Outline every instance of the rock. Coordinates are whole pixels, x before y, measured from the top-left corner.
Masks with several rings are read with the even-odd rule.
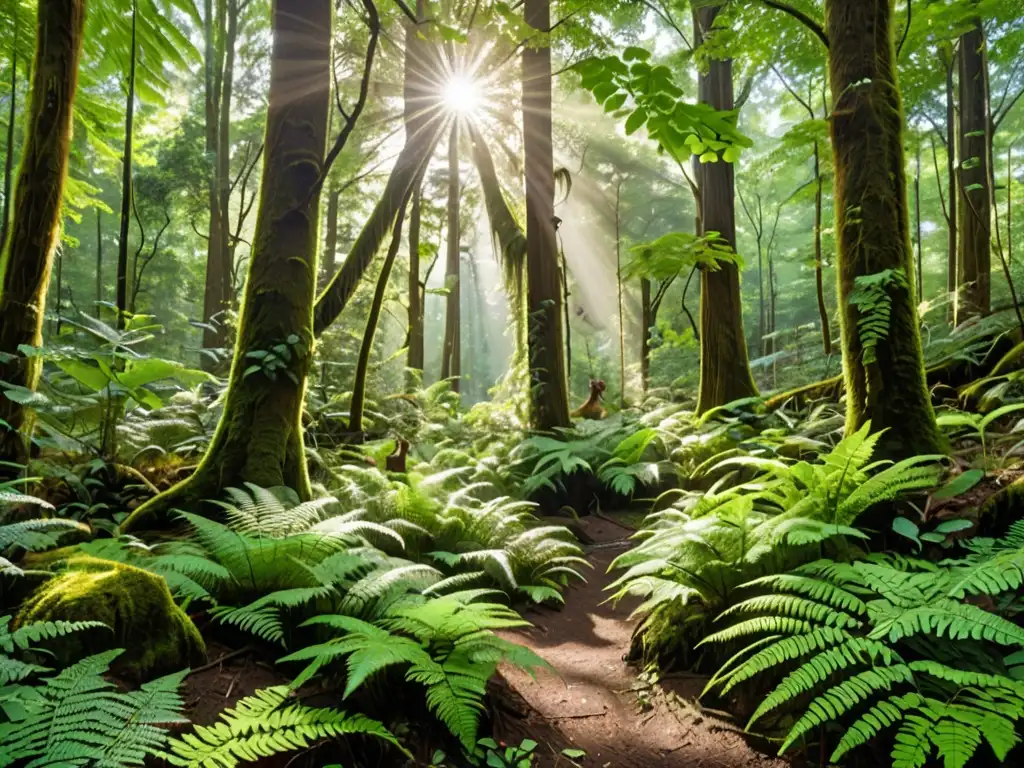
[[[77,556],[66,561],[67,569],[47,581],[25,601],[15,620],[16,626],[42,621],[100,621],[111,630],[97,629],[74,633],[51,641],[46,645],[55,655],[58,662],[65,665],[85,656],[113,648],[125,649],[114,668],[115,673],[134,679],[145,679],[202,663],[205,658],[205,645],[197,628],[181,608],[175,604],[164,579],[134,566],[87,556]]]

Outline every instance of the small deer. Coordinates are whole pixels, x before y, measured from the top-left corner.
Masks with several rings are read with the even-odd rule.
[[[605,418],[608,412],[600,405],[600,401],[606,388],[605,381],[590,379],[590,390],[588,398],[582,405],[570,414],[574,418],[580,418],[598,420]]]

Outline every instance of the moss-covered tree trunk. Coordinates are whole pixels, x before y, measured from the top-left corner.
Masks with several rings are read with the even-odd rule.
[[[532,424],[536,429],[547,430],[570,425],[561,326],[561,299],[554,217],[554,176],[552,138],[552,77],[550,48],[546,46],[526,47],[522,56],[522,103],[525,161],[527,256],[527,315]],[[524,14],[526,23],[544,34],[550,30],[550,0],[525,0]]]
[[[305,385],[313,346],[312,311],[315,290],[319,195],[312,193],[320,177],[325,148],[330,86],[331,0],[276,0],[272,13],[273,44],[262,186],[251,259],[223,415],[207,452],[193,476],[138,508],[125,523],[125,530],[138,529],[152,522],[154,516],[171,508],[218,495],[224,487],[250,482],[263,486],[288,486],[307,499],[311,492],[304,452],[301,416]]]
[[[990,249],[991,221],[991,195],[989,165],[991,137],[988,102],[989,97],[985,35],[980,18],[975,18],[973,28],[960,37],[959,67],[960,124],[959,129],[959,249],[957,323],[972,316],[989,314],[991,306],[990,297],[991,254]]]
[[[408,297],[407,368],[411,370],[422,371],[425,357],[423,296],[420,278],[420,249],[422,200],[421,183],[417,182],[412,193],[408,236],[409,250]]]
[[[14,197],[13,217],[7,244],[0,260],[3,282],[0,291],[0,381],[34,390],[39,374],[39,358],[26,358],[20,350],[21,345],[37,346],[41,344],[45,302],[55,249],[58,245],[64,184],[66,179],[71,138],[73,104],[76,91],[85,12],[85,0],[39,0],[37,11],[37,43],[32,75],[28,123]],[[24,464],[28,457],[26,437],[19,430],[30,421],[23,405],[0,393],[0,461]]]
[[[936,423],[926,385],[915,298],[904,157],[902,104],[896,76],[892,24],[892,0],[866,3],[861,0],[830,0],[826,5],[826,28],[831,43],[828,57],[833,98],[831,128],[835,173],[835,210],[838,239],[837,268],[847,406],[847,432],[853,432],[869,419],[875,429],[887,429],[880,448],[889,458],[941,451],[945,445]],[[891,307],[887,336],[876,345],[873,362],[865,363],[865,351],[858,329],[859,311],[850,301],[857,279],[886,270],[901,270],[906,280],[886,291]]]
[[[461,271],[460,248],[461,234],[460,211],[460,186],[458,153],[459,139],[459,125],[457,120],[453,120],[449,140],[448,163],[448,183],[445,286],[447,290],[444,334],[440,375],[441,379],[452,378],[451,386],[454,392],[460,391],[461,361]]]
[[[700,302],[701,344],[700,379],[697,412],[701,413],[735,400],[757,395],[757,389],[750,371],[743,325],[738,268],[730,264],[724,264],[717,270],[702,270]],[[716,163],[701,163],[697,174],[703,232],[715,231],[734,248],[736,239],[735,226],[734,171],[733,164],[721,161]],[[699,74],[698,87],[700,101],[721,110],[733,110],[732,60],[711,60],[708,71]],[[696,35],[701,42],[712,25],[721,7],[702,7],[695,13]]]

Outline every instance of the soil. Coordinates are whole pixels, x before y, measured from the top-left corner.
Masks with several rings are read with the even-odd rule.
[[[678,675],[655,686],[639,677],[639,671],[622,661],[637,620],[628,617],[633,606],[624,601],[612,607],[604,588],[613,580],[606,570],[616,555],[629,546],[627,540],[632,530],[604,516],[591,516],[578,521],[584,527],[587,555],[594,567],[586,583],[567,590],[565,606],[560,609],[533,608],[524,615],[534,626],[505,635],[533,649],[556,669],[558,674],[540,671],[535,679],[518,669],[502,669],[502,678],[495,687],[494,738],[516,746],[526,737],[537,742],[538,768],[571,768],[573,763],[560,753],[565,748],[583,749],[587,755],[575,761],[585,768],[781,768],[789,763],[755,750],[724,713],[710,714],[695,702],[707,679],[697,675]]]

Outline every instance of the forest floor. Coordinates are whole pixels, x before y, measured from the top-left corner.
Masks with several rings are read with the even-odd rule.
[[[570,768],[572,762],[560,754],[565,747],[583,749],[587,755],[575,761],[586,768],[779,768],[790,764],[752,749],[736,726],[710,714],[695,703],[707,680],[698,675],[677,675],[653,685],[639,677],[639,670],[623,661],[636,621],[628,618],[634,604],[624,601],[612,607],[604,590],[614,577],[606,572],[614,557],[629,546],[626,539],[633,531],[604,516],[581,519],[588,558],[594,567],[583,584],[566,591],[566,605],[560,609],[535,608],[523,614],[534,626],[504,635],[531,648],[552,665],[558,673],[540,672],[535,679],[519,669],[504,669],[495,714],[495,738],[516,746],[526,737],[537,742],[538,768]]]

